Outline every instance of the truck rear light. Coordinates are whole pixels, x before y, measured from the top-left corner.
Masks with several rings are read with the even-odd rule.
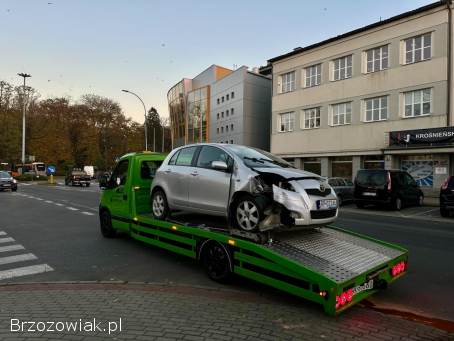
[[[406,263],[403,261],[400,262],[396,264],[392,267],[391,272],[392,276],[394,277],[398,275],[406,270]]]
[[[336,309],[338,309],[346,304],[350,303],[353,299],[354,294],[352,289],[348,289],[348,290],[344,292],[337,296],[336,297]]]

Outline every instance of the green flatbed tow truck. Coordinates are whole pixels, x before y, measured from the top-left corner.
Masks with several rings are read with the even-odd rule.
[[[154,219],[150,211],[150,187],[156,170],[165,158],[164,154],[145,152],[126,154],[120,158],[110,178],[100,182],[103,192],[99,209],[101,232],[106,237],[114,237],[119,230],[127,233],[133,238],[155,246],[201,261],[210,278],[217,281],[223,281],[233,274],[245,277],[323,305],[325,312],[330,315],[337,314],[388,285],[404,275],[407,269],[408,251],[402,247],[378,240],[333,226],[289,232],[268,233],[254,237],[236,232],[225,227],[188,224],[180,221],[162,221]]]

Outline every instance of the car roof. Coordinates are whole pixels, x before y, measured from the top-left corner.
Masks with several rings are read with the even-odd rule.
[[[152,160],[158,161],[162,161],[167,157],[167,153],[160,153],[148,151],[143,151],[139,152],[136,152],[128,153],[120,157],[119,160],[130,159],[128,158],[139,157],[145,157]]]

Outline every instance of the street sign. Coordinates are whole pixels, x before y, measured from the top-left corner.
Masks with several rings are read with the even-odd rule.
[[[50,174],[55,174],[56,170],[56,167],[53,165],[48,165],[47,168],[47,173]]]

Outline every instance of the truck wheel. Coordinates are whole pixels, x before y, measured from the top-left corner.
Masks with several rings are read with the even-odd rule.
[[[229,254],[225,247],[221,244],[217,242],[211,241],[206,244],[202,249],[202,253],[200,257],[205,270],[209,278],[217,282],[225,283],[229,280],[232,274],[231,269],[231,259]]]
[[[152,198],[152,210],[153,216],[157,219],[161,220],[165,220],[169,214],[169,209],[165,193],[161,190],[158,190],[153,193]]]
[[[244,231],[251,232],[257,230],[260,222],[263,216],[263,212],[259,205],[253,196],[245,195],[238,199],[234,207],[234,222],[237,227]]]
[[[107,210],[103,210],[100,214],[100,226],[102,235],[106,238],[112,238],[116,236],[116,231],[112,226],[112,222],[110,214]]]
[[[440,206],[440,215],[443,217],[449,217],[450,214],[449,213],[448,209],[442,206]]]

